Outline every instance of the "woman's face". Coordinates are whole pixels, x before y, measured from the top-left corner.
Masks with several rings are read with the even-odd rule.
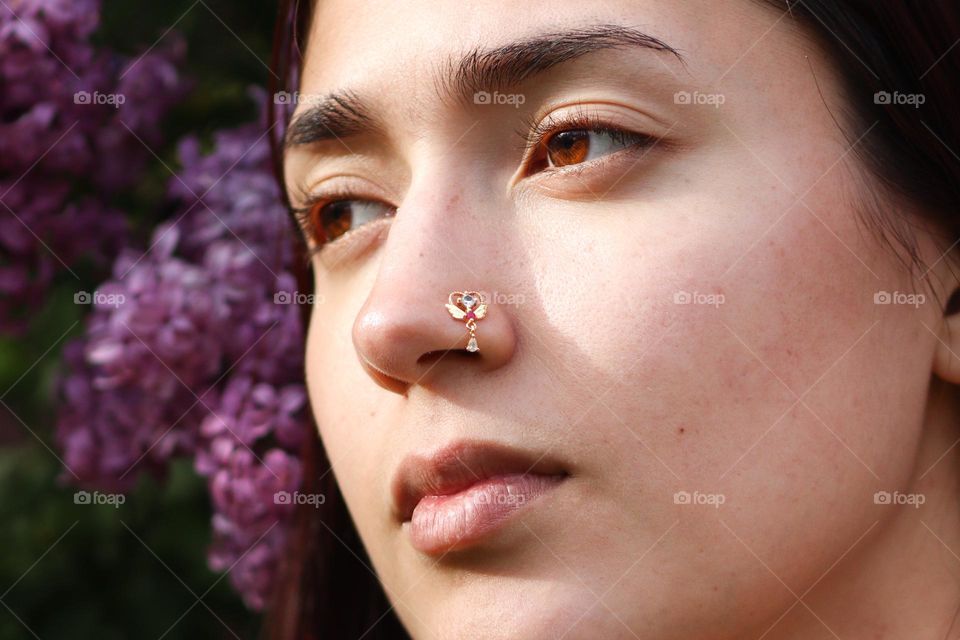
[[[816,596],[835,582],[836,564],[879,553],[883,532],[917,513],[876,503],[875,492],[909,488],[926,435],[923,417],[943,319],[934,299],[905,299],[911,284],[895,256],[858,224],[857,151],[836,125],[846,110],[835,73],[789,18],[748,0],[665,1],[388,3],[327,0],[316,9],[286,167],[288,185],[297,207],[310,196],[317,240],[334,237],[313,257],[317,296],[308,339],[307,373],[312,405],[335,474],[377,573],[403,622],[415,638],[739,638],[808,624],[818,635],[843,626]],[[469,331],[444,308],[452,291],[483,292],[489,308],[476,327],[479,352],[465,351]],[[921,238],[921,252],[937,260],[931,241]]]

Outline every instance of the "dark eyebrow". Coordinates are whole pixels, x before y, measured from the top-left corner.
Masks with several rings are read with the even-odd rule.
[[[483,91],[500,91],[519,84],[530,77],[563,63],[596,51],[626,47],[645,48],[672,54],[684,65],[685,61],[680,52],[658,39],[634,28],[609,24],[600,24],[589,27],[539,35],[513,43],[486,50],[475,49],[464,56],[455,64],[448,63],[447,72],[440,77],[447,83],[440,86],[441,93],[453,97],[463,103],[472,103],[476,93]]]
[[[680,52],[657,38],[630,27],[608,24],[599,25],[539,35],[490,49],[475,48],[456,60],[448,60],[438,78],[437,89],[442,98],[452,98],[462,104],[471,104],[479,91],[499,91],[518,84],[557,65],[596,51],[624,47],[638,47],[672,54],[684,65],[685,61]],[[318,100],[291,123],[285,137],[285,148],[346,137],[377,130],[377,122],[370,109],[358,95],[352,92],[333,92]]]
[[[351,91],[329,93],[307,109],[291,123],[285,136],[285,148],[326,140],[343,138],[376,129],[375,121],[361,98]]]

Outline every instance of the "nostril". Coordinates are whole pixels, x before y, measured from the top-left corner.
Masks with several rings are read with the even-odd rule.
[[[475,318],[455,322],[433,296],[422,300],[408,293],[401,287],[385,283],[373,290],[353,322],[351,339],[358,358],[369,377],[380,386],[405,396],[408,386],[425,385],[452,372],[456,375],[465,369],[492,370],[504,365],[512,356],[516,340],[511,324],[505,314],[474,311]],[[481,328],[475,324],[478,319],[484,322]],[[479,327],[481,336],[473,336]]]
[[[418,365],[433,364],[442,359],[454,357],[454,358],[467,356],[470,357],[476,357],[474,353],[471,353],[463,349],[451,349],[447,350],[437,350],[424,353],[418,358],[417,363]]]
[[[438,350],[436,351],[432,351],[422,354],[417,361],[418,364],[432,364],[438,361],[450,352],[447,350]]]
[[[418,358],[417,359],[417,364],[432,364],[441,358],[442,358],[446,351],[429,351]]]

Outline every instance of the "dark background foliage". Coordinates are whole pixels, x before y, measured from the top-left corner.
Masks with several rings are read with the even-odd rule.
[[[176,463],[165,482],[144,477],[122,506],[73,504],[75,488],[57,482],[62,470],[52,436],[56,413],[55,384],[64,343],[82,332],[84,307],[72,303],[74,291],[93,290],[106,274],[90,265],[75,265],[82,282],[70,279],[52,288],[43,307],[30,317],[30,328],[24,336],[0,338],[0,605],[0,639],[55,638],[255,638],[260,617],[246,610],[226,578],[207,569],[205,554],[210,540],[210,505],[205,486],[186,460]],[[156,155],[143,179],[114,203],[128,214],[135,240],[143,244],[156,223],[164,217],[163,194],[172,172],[178,170],[175,142],[187,133],[196,133],[208,145],[211,132],[255,120],[257,110],[246,92],[251,85],[266,86],[275,4],[248,0],[175,0],[153,3],[104,0],[95,42],[133,57],[156,43],[182,36],[188,49],[180,72],[193,82],[189,95],[163,122],[163,144],[152,148]]]

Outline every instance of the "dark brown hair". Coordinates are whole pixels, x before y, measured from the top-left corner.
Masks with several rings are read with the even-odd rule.
[[[917,274],[927,273],[919,253],[916,233],[918,226],[938,238],[945,252],[960,236],[960,123],[956,117],[960,104],[955,85],[960,71],[960,51],[953,48],[960,34],[960,6],[953,0],[898,0],[892,3],[869,0],[757,0],[762,4],[788,13],[786,20],[793,19],[829,57],[843,84],[844,107],[834,116],[867,174],[859,208],[863,222]],[[898,98],[911,96],[923,103],[898,102]],[[902,214],[908,208],[920,218]]]
[[[899,0],[891,3],[872,0],[754,0],[786,15],[829,56],[844,86],[844,108],[834,117],[851,144],[869,179],[860,210],[874,231],[912,267],[923,269],[914,235],[918,225],[935,234],[945,251],[960,238],[960,97],[955,83],[960,76],[960,47],[953,48],[960,35],[960,5],[954,0]],[[273,640],[386,639],[407,638],[377,580],[337,488],[315,429],[304,451],[305,491],[325,493],[327,500],[320,511],[306,504],[298,513],[296,527],[268,619],[268,634]],[[295,90],[311,20],[313,1],[281,0],[275,35],[272,93]],[[272,133],[275,167],[282,186],[282,130],[281,126]],[[920,107],[883,98],[894,94],[924,96]],[[288,119],[289,113],[272,112],[270,122]],[[309,274],[303,272],[301,290],[308,290]],[[901,213],[906,204],[920,219]]]
[[[278,569],[278,579],[267,613],[264,635],[272,640],[333,640],[338,639],[399,640],[408,638],[385,595],[346,508],[317,431],[314,427],[307,438],[302,452],[304,493],[325,495],[325,502],[318,507],[298,508],[284,561]],[[281,0],[275,29],[272,66],[274,71],[269,82],[268,123],[281,123],[270,131],[274,170],[285,202],[289,206],[283,175],[282,142],[286,124],[291,114],[292,100],[281,103],[274,97],[281,91],[296,92],[314,1]],[[312,291],[311,275],[306,268],[305,245],[298,241],[295,261],[299,291]],[[306,328],[311,308],[303,305],[302,318]]]

